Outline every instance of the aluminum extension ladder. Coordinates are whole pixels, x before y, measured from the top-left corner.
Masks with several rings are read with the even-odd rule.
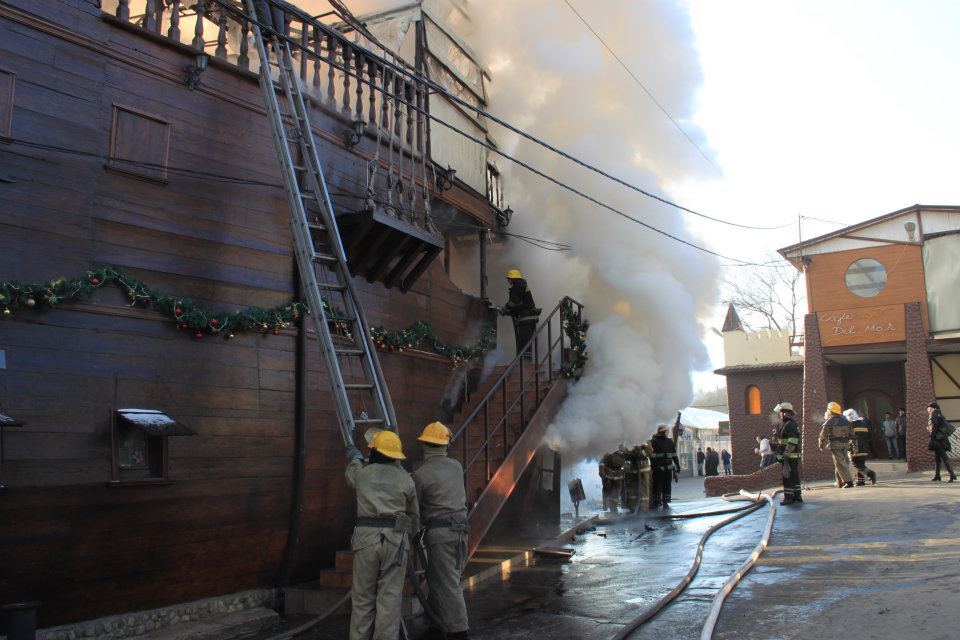
[[[353,444],[354,429],[358,426],[376,427],[396,431],[396,417],[376,351],[372,344],[359,299],[352,283],[343,246],[320,161],[305,102],[293,64],[289,43],[285,39],[272,37],[269,45],[261,31],[253,0],[245,0],[247,11],[255,20],[251,22],[253,36],[261,60],[259,82],[265,100],[292,218],[290,223],[300,278],[315,326],[334,401],[340,428],[345,444]],[[268,47],[274,52],[281,86],[294,124],[290,130],[285,126],[272,75]],[[348,341],[334,341],[330,325],[347,327]],[[296,165],[291,146],[296,146],[304,165]],[[345,382],[344,364],[352,374],[350,382]],[[338,303],[342,305],[343,313],[335,313]]]

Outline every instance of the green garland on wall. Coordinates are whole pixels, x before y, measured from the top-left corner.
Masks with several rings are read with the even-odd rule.
[[[280,333],[281,329],[297,324],[309,311],[307,305],[299,301],[272,308],[252,307],[231,312],[207,310],[197,306],[189,299],[170,295],[150,287],[138,279],[124,275],[118,267],[105,267],[86,272],[85,277],[69,279],[63,278],[44,283],[32,283],[12,280],[0,282],[0,317],[9,318],[22,308],[38,311],[55,307],[66,302],[81,302],[88,299],[101,288],[110,285],[120,287],[134,306],[155,311],[173,320],[179,329],[198,339],[208,336],[222,336],[231,340],[237,332],[254,331]],[[402,351],[425,342],[437,353],[450,359],[455,366],[482,357],[492,346],[496,338],[496,327],[486,326],[479,339],[472,345],[449,344],[441,340],[428,322],[419,321],[405,329],[390,331],[381,326],[369,329],[377,347],[389,351]],[[336,320],[345,317],[341,309],[328,307],[334,330],[348,336],[344,325]]]

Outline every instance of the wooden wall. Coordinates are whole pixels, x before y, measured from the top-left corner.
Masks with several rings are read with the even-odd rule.
[[[928,324],[925,287],[921,246],[911,244],[892,244],[883,246],[811,256],[806,269],[806,277],[809,311],[814,312],[850,309],[858,309],[888,305],[901,305],[907,302],[920,301],[925,328]],[[875,297],[860,297],[848,292],[845,283],[845,273],[850,264],[861,258],[872,258],[880,262],[887,271],[887,283],[883,290]]]
[[[0,348],[6,351],[7,370],[0,372],[0,403],[29,426],[7,434],[6,494],[0,496],[0,602],[39,598],[41,627],[275,584],[286,541],[291,502],[295,416],[295,331],[194,340],[151,312],[129,308],[119,291],[107,289],[86,304],[70,304],[49,313],[22,312],[0,324]],[[0,143],[0,217],[0,277],[33,281],[78,275],[95,266],[116,265],[153,286],[215,308],[281,304],[294,297],[292,257],[283,192],[277,187],[232,184],[169,173],[167,183],[145,181],[105,170],[104,160]],[[11,132],[13,138],[106,155],[115,103],[143,110],[170,122],[169,165],[281,183],[258,88],[252,78],[211,64],[198,91],[187,91],[181,77],[190,56],[105,22],[92,1],[18,0],[0,5],[0,57],[4,69],[17,75]],[[345,461],[317,351],[309,349],[305,512],[293,580],[307,579],[347,546],[355,499],[342,478]],[[198,436],[169,439],[170,485],[110,488],[109,409],[118,405],[160,408],[197,430]],[[452,285],[438,261],[408,294],[358,281],[370,322],[396,328],[420,319],[430,320],[444,339],[468,343],[481,328],[485,308]],[[453,370],[444,358],[390,353],[382,358],[406,445],[415,455],[415,430],[436,417]],[[366,161],[330,143],[323,148],[334,187],[354,190]],[[319,125],[335,132],[336,122],[319,114]]]

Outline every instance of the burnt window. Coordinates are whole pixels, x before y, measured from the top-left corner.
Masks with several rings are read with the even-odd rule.
[[[0,136],[12,137],[12,123],[15,83],[16,75],[0,68]]]
[[[107,169],[134,177],[142,178],[166,184],[170,133],[170,123],[162,118],[129,107],[114,105],[110,141],[109,159],[106,164]]]
[[[158,483],[168,481],[168,450],[167,439],[172,436],[195,435],[193,430],[171,418],[161,411],[146,409],[120,409],[112,414],[112,484],[143,483]]]
[[[503,202],[502,179],[499,171],[496,166],[492,164],[487,164],[487,192],[488,200],[498,211],[503,209]]]
[[[746,413],[750,415],[757,415],[761,414],[762,408],[761,395],[760,390],[756,385],[751,385],[746,388],[745,395],[745,403]]]

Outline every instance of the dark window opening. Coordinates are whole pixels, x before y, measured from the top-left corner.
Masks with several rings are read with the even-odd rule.
[[[112,413],[112,467],[113,471],[111,484],[164,483],[169,481],[168,470],[168,436],[196,435],[193,430],[174,420],[161,411],[144,409],[122,409]]]

